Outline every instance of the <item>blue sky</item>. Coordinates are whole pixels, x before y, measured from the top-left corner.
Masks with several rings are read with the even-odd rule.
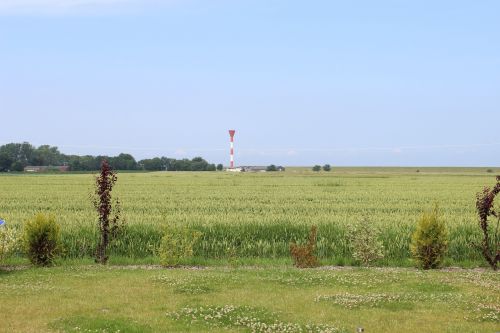
[[[228,163],[229,129],[236,128],[235,144],[236,164],[256,164],[308,165],[329,163],[334,165],[455,166],[500,166],[500,150],[500,1],[378,1],[164,0],[0,0],[0,144],[24,141],[58,146],[62,152],[82,154],[115,154],[128,151],[138,159],[162,155],[178,158],[202,156],[215,163]]]

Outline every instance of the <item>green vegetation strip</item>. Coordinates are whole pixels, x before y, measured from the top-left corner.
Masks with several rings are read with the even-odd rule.
[[[187,269],[163,269],[156,266],[113,266],[105,267],[80,265],[33,269],[0,270],[0,301],[2,312],[0,331],[7,332],[210,332],[354,332],[358,326],[372,333],[391,332],[496,332],[500,324],[500,274],[482,269],[468,270],[454,269],[431,271],[397,268],[337,268],[309,269],[248,267],[234,268],[227,267]]]
[[[293,241],[301,242],[305,240],[311,225],[318,225],[317,255],[321,258],[340,264],[350,264],[353,258],[346,239],[348,226],[366,216],[381,230],[381,237],[385,250],[385,260],[389,262],[403,262],[410,258],[409,245],[411,234],[422,211],[430,209],[438,202],[449,231],[449,250],[446,257],[454,263],[483,262],[481,255],[470,243],[481,239],[475,211],[475,194],[494,182],[494,176],[481,169],[419,169],[389,168],[383,169],[343,168],[317,173],[288,167],[285,173],[234,174],[219,172],[195,172],[119,173],[116,188],[112,193],[121,199],[123,216],[128,225],[122,238],[112,246],[111,254],[136,258],[151,257],[158,246],[166,225],[177,228],[189,227],[204,233],[194,249],[194,256],[210,259],[236,257],[283,258],[289,256],[289,243]],[[27,219],[39,212],[54,214],[61,227],[66,259],[94,256],[96,243],[96,216],[89,198],[93,183],[92,174],[67,174],[62,175],[0,175],[0,217],[7,221],[7,225],[21,228]]]

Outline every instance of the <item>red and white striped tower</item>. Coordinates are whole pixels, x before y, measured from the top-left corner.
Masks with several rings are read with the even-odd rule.
[[[230,138],[230,169],[233,169],[234,167],[234,138],[235,130],[229,130]]]

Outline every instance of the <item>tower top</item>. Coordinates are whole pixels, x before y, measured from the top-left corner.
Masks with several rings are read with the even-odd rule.
[[[233,137],[235,133],[235,130],[229,130],[229,133],[231,137]]]

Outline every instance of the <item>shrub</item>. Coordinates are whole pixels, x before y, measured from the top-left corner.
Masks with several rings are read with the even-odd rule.
[[[417,223],[417,227],[412,236],[410,247],[411,252],[419,267],[426,269],[436,268],[440,266],[447,250],[448,242],[448,235],[444,219],[439,216],[439,210],[437,204],[431,212],[424,212],[423,214]]]
[[[31,263],[38,266],[46,266],[51,265],[56,257],[61,251],[61,247],[60,226],[56,223],[54,215],[46,215],[39,213],[33,218],[27,221],[24,228],[23,243],[25,251]]]
[[[354,259],[361,262],[364,265],[368,265],[376,260],[384,257],[384,248],[382,242],[379,240],[380,232],[367,217],[363,217],[362,219],[349,226],[348,231],[348,235],[349,245],[353,254]]]
[[[313,166],[312,170],[316,172],[319,172],[321,170],[321,166],[320,165],[317,165]]]
[[[193,255],[193,248],[195,244],[202,235],[201,232],[184,228],[167,228],[161,240],[161,242],[157,252],[162,266],[171,267],[178,266],[181,260],[192,257]]]
[[[8,257],[17,250],[19,242],[19,238],[18,231],[13,228],[9,228],[6,226],[0,226],[0,263],[2,263],[4,259]]]
[[[331,166],[329,164],[325,164],[323,167],[323,171],[329,172],[330,170],[331,172]]]
[[[317,232],[317,226],[312,226],[310,231],[309,236],[308,242],[304,245],[298,245],[294,243],[290,243],[290,252],[292,257],[294,261],[294,265],[300,268],[317,267],[319,264],[318,260],[314,253],[316,248]]]
[[[96,251],[96,263],[106,264],[108,260],[107,250],[111,241],[117,237],[124,227],[124,222],[121,218],[120,202],[116,199],[113,204],[112,197],[112,190],[117,180],[116,174],[111,168],[109,164],[106,160],[103,160],[101,164],[101,169],[99,175],[95,177],[95,194],[91,199],[95,209],[98,214],[98,221],[99,239]]]
[[[500,237],[499,233],[500,221],[500,211],[494,207],[494,201],[496,197],[500,192],[500,175],[495,178],[497,182],[493,188],[485,187],[482,192],[477,194],[476,199],[476,209],[479,216],[479,224],[483,234],[483,238],[480,245],[476,245],[481,251],[484,257],[491,266],[493,270],[497,270],[498,266],[498,262],[500,262]]]

